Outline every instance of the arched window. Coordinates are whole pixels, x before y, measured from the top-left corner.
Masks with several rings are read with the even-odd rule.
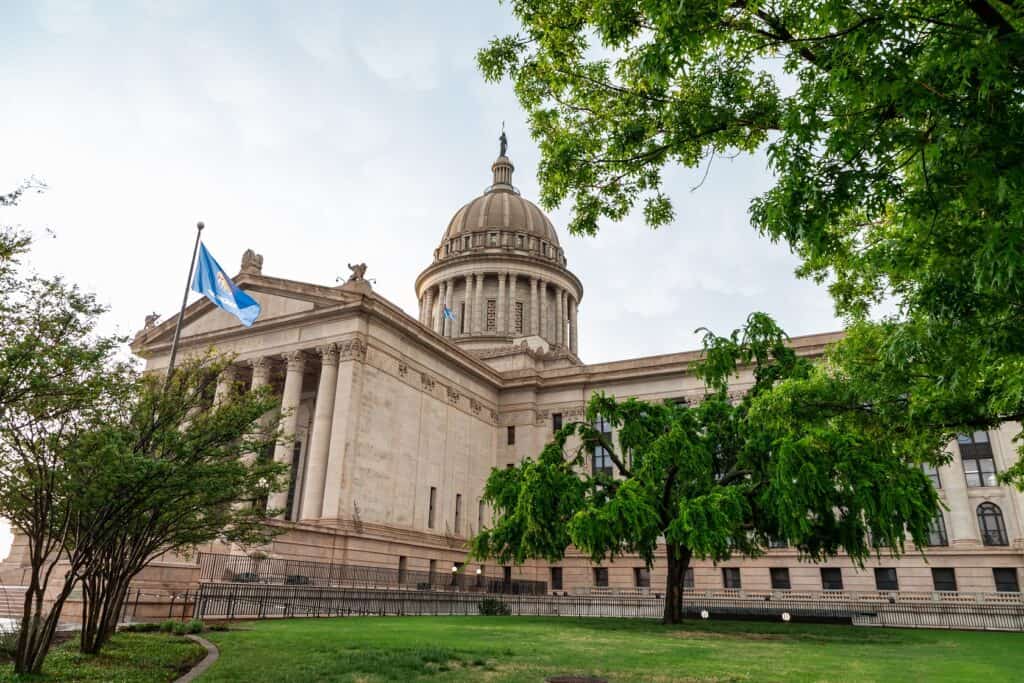
[[[979,527],[984,545],[995,546],[1001,546],[1008,545],[1008,541],[1003,516],[999,507],[993,503],[987,502],[978,506],[977,511]]]

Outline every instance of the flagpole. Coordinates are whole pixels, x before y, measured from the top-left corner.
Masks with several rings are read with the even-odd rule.
[[[182,324],[187,302],[188,294],[190,290],[194,271],[194,267],[200,241],[201,233],[204,228],[204,222],[197,222],[197,229],[193,252],[191,257],[188,275],[178,318],[176,324],[170,352],[170,356],[165,383],[165,387],[169,383],[172,375],[180,339]]]

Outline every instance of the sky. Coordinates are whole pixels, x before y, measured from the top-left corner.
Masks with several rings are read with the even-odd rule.
[[[110,307],[103,329],[132,336],[149,313],[176,314],[185,282],[196,221],[205,221],[204,243],[229,272],[236,272],[245,248],[262,254],[267,275],[329,285],[348,274],[347,263],[366,262],[375,291],[417,316],[414,279],[428,264],[453,213],[487,187],[503,121],[506,128],[516,184],[526,198],[537,198],[537,150],[509,83],[486,84],[474,66],[475,52],[491,38],[517,30],[509,6],[496,0],[336,2],[255,2],[41,0],[6,5],[0,55],[0,192],[34,174],[50,188],[0,216],[5,223],[18,223],[37,237],[30,265],[45,276],[59,274],[91,291]],[[786,246],[761,239],[749,225],[748,202],[773,182],[763,154],[716,160],[703,184],[704,169],[667,171],[666,188],[676,202],[676,223],[652,232],[637,214],[619,223],[605,222],[596,238],[559,235],[571,269],[585,285],[579,312],[579,356],[590,363],[698,348],[700,327],[729,332],[755,310],[771,313],[792,336],[840,329],[825,288],[793,276],[797,261]],[[568,224],[568,206],[548,212],[557,228]]]

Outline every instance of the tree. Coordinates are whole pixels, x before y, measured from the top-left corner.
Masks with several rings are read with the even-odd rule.
[[[756,557],[772,539],[785,539],[808,559],[819,560],[844,552],[859,564],[882,547],[894,555],[902,554],[907,533],[918,547],[924,547],[940,501],[920,465],[943,462],[941,433],[915,431],[881,440],[874,420],[863,420],[849,407],[858,401],[846,382],[837,382],[828,370],[795,355],[781,330],[765,314],[752,314],[745,327],[726,337],[705,334],[705,357],[695,368],[709,391],[700,404],[654,403],[595,394],[588,403],[585,421],[572,423],[559,430],[537,459],[525,459],[517,468],[492,470],[483,494],[495,513],[494,525],[472,539],[472,552],[478,558],[520,563],[535,557],[557,563],[571,544],[597,562],[634,552],[651,568],[659,545],[663,543],[668,565],[663,623],[673,624],[682,620],[684,576],[692,557],[722,561],[736,554]],[[752,369],[754,385],[740,400],[729,395],[728,382],[742,368]],[[586,460],[598,449],[613,462],[613,475],[589,469]],[[618,443],[593,425],[599,417],[618,432]],[[565,453],[571,437],[579,444]]]
[[[753,227],[774,240],[786,240],[803,261],[799,274],[829,284],[839,312],[853,320],[861,340],[839,345],[864,352],[857,358],[841,350],[861,390],[878,381],[879,400],[893,385],[904,384],[904,406],[926,411],[948,431],[980,429],[1024,417],[1024,229],[1024,5],[1008,0],[719,1],[673,0],[514,0],[511,4],[524,32],[494,39],[477,57],[484,75],[493,81],[510,76],[540,146],[542,203],[549,207],[573,198],[572,232],[595,235],[600,218],[621,219],[639,203],[650,226],[666,225],[676,217],[661,172],[671,163],[710,169],[715,156],[766,150],[775,185],[749,206]],[[884,301],[896,302],[897,311],[869,330],[872,308]],[[1024,486],[1023,463],[1004,477]]]
[[[248,545],[266,543],[274,534],[264,523],[279,511],[265,509],[267,494],[282,487],[286,467],[269,457],[247,458],[248,453],[269,454],[277,438],[276,422],[265,416],[279,407],[270,387],[254,391],[234,392],[217,404],[214,400],[217,378],[231,360],[209,357],[189,361],[176,368],[168,385],[162,376],[150,375],[136,383],[122,410],[82,440],[81,457],[75,458],[75,474],[82,487],[75,501],[80,522],[66,541],[70,549],[83,550],[86,558],[78,571],[83,590],[83,622],[80,648],[83,653],[97,654],[113,633],[131,581],[156,558],[168,552],[185,553],[216,539]]]

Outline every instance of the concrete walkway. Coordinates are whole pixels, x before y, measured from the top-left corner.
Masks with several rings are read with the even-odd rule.
[[[174,681],[173,683],[189,683],[195,680],[214,664],[219,657],[219,652],[215,645],[203,638],[195,635],[186,635],[187,638],[202,645],[207,651],[207,655],[195,666],[188,672]]]

